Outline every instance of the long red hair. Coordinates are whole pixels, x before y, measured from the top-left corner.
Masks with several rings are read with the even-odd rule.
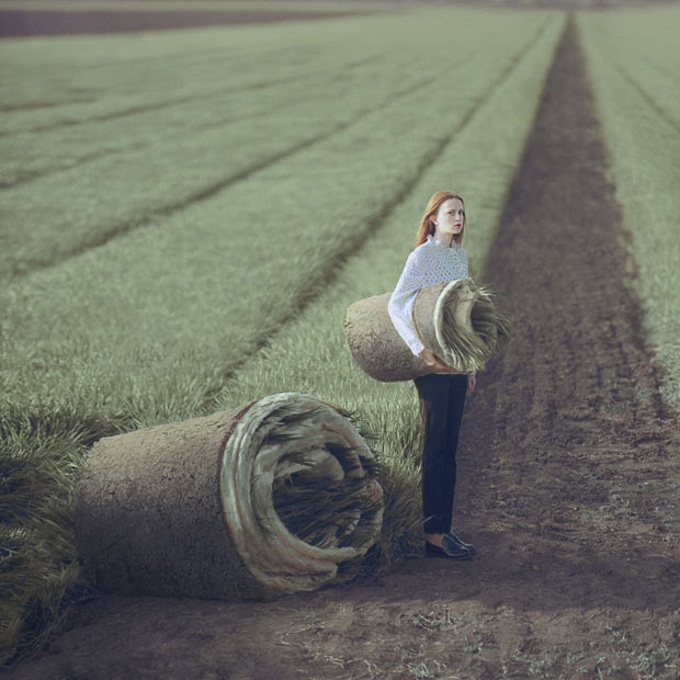
[[[440,206],[446,201],[452,199],[456,199],[460,200],[464,207],[464,202],[462,197],[450,191],[439,191],[432,195],[428,202],[426,209],[420,224],[415,243],[416,247],[424,243],[427,239],[427,235],[434,235],[435,229],[434,219],[439,210]],[[460,233],[454,236],[454,242],[460,246],[465,228],[465,219],[463,222],[463,228]]]

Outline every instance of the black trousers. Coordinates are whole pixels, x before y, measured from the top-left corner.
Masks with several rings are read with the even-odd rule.
[[[456,474],[456,452],[460,427],[462,419],[467,387],[467,375],[431,374],[414,379],[419,397],[420,411],[423,426],[422,467],[422,486],[424,526],[425,533],[446,533],[451,530]]]

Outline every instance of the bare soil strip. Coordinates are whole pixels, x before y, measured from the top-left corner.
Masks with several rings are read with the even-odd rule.
[[[90,33],[104,33],[133,32],[187,28],[226,24],[258,23],[297,20],[323,19],[355,15],[359,12],[286,11],[282,10],[214,11],[173,11],[169,12],[149,11],[130,12],[126,11],[44,11],[0,10],[0,38]]]
[[[680,662],[680,565],[677,452],[680,441],[676,420],[659,399],[659,374],[645,348],[640,309],[629,285],[636,274],[612,188],[605,177],[606,159],[573,29],[569,28],[555,58],[541,105],[488,268],[488,276],[514,317],[514,337],[507,350],[482,377],[464,422],[455,523],[479,550],[475,560],[463,563],[432,559],[406,559],[381,578],[263,604],[109,597],[78,607],[65,630],[44,652],[16,667],[9,677],[132,678],[400,678],[601,677],[676,677]]]

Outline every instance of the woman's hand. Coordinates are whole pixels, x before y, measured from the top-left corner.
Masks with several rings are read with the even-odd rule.
[[[467,375],[467,390],[466,394],[469,395],[474,391],[476,384],[476,373],[471,373]]]
[[[454,372],[451,368],[447,366],[437,359],[437,358],[428,348],[424,348],[418,355],[426,362],[426,364],[430,367],[439,373],[452,373]]]

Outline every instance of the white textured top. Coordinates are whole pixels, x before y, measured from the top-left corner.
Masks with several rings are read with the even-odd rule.
[[[424,348],[416,330],[412,315],[414,303],[418,292],[421,288],[464,278],[468,278],[468,266],[466,253],[462,247],[452,242],[450,247],[442,245],[439,240],[429,235],[427,241],[415,248],[408,257],[404,269],[392,294],[388,306],[389,315],[397,331],[414,354],[418,355]]]

